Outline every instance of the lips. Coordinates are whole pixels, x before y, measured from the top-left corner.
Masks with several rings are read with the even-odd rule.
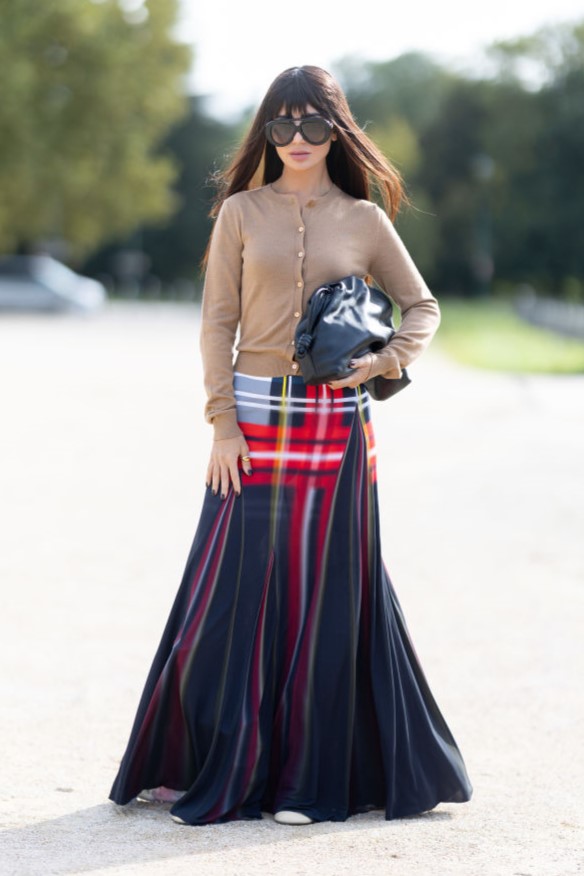
[[[305,157],[310,155],[310,152],[306,151],[294,151],[289,154],[293,157]]]

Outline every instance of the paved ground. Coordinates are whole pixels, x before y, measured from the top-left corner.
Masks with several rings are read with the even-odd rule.
[[[187,306],[116,305],[97,318],[3,317],[0,321],[0,523],[2,750],[0,868],[2,874],[239,874],[391,874],[395,876],[565,876],[581,872],[583,856],[583,724],[584,516],[583,511],[584,379],[504,376],[459,369],[430,351],[413,369],[413,387],[374,411],[380,462],[383,551],[431,686],[465,756],[476,794],[470,805],[444,805],[424,816],[387,823],[379,813],[303,828],[280,827],[271,820],[196,828],[175,826],[163,807],[134,804],[119,812],[106,801],[148,667],[181,575],[199,513],[211,430],[203,423],[196,312]]]

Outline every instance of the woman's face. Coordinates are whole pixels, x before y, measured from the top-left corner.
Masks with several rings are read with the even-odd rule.
[[[337,139],[337,133],[333,131],[331,138],[322,145],[313,145],[304,140],[298,128],[291,143],[285,146],[275,147],[278,155],[286,168],[299,172],[312,169],[324,162],[330,150],[332,141]],[[292,118],[297,119],[313,114],[320,114],[312,105],[307,104],[303,112],[297,111],[292,111]],[[277,116],[289,117],[283,105]]]

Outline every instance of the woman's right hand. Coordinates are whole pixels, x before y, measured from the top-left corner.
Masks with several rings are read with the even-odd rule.
[[[238,463],[239,458],[249,456],[249,448],[243,436],[214,440],[206,476],[206,485],[211,486],[215,496],[220,488],[221,498],[226,498],[230,483],[232,483],[235,493],[239,496],[241,492],[241,484]],[[242,469],[248,475],[252,475],[251,460],[242,459]]]

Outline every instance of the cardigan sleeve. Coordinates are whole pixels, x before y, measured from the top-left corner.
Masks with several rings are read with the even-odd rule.
[[[401,370],[418,357],[429,344],[440,323],[440,313],[438,303],[428,288],[387,214],[375,205],[378,223],[374,249],[370,261],[370,274],[386,293],[398,306],[401,312],[401,325],[387,346],[375,354],[370,376],[382,375],[387,378],[401,377]]]
[[[241,225],[236,207],[231,199],[227,199],[221,207],[213,229],[203,291],[201,315],[200,346],[203,363],[204,381],[207,398],[205,409],[205,419],[213,425],[215,439],[236,437],[242,434],[237,422],[235,398],[233,388],[233,362],[235,338],[240,318],[240,295],[242,264],[242,240]]]

